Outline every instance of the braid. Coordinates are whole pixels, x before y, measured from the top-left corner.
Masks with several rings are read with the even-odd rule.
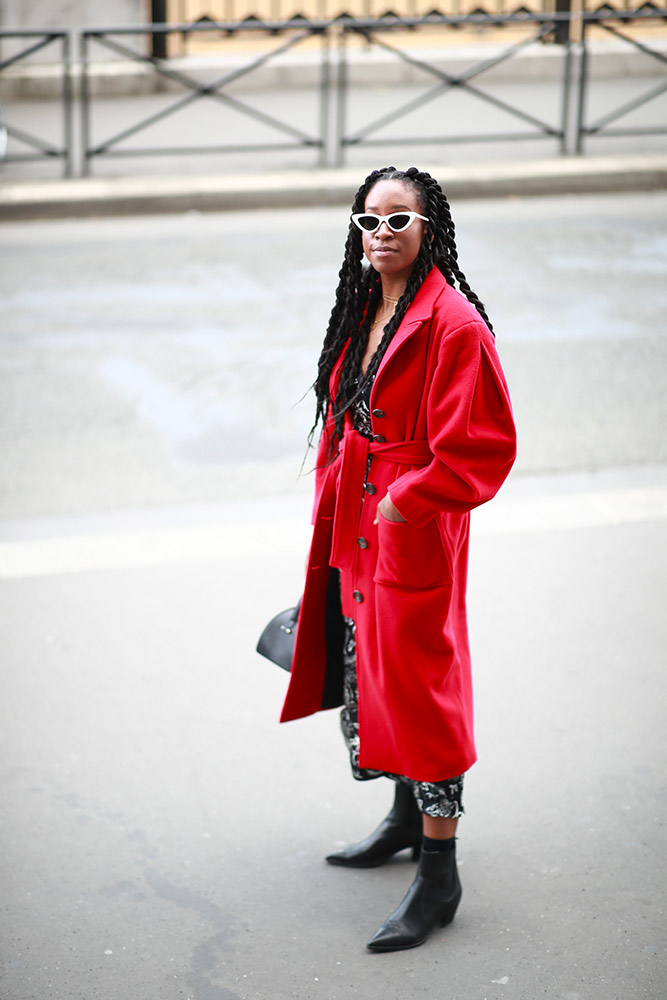
[[[358,190],[353,201],[352,214],[364,212],[367,195],[380,180],[398,180],[414,187],[421,211],[430,221],[424,225],[424,236],[409,280],[392,316],[384,328],[382,339],[362,380],[360,376],[361,363],[368,341],[372,320],[382,294],[380,274],[371,266],[363,264],[362,233],[350,222],[336,295],[318,364],[318,374],[313,386],[316,396],[315,420],[308,439],[311,445],[317,425],[329,416],[333,419],[333,432],[329,445],[329,461],[335,455],[338,441],[343,433],[345,414],[362,394],[364,385],[374,378],[382,358],[420,287],[433,266],[437,266],[449,284],[458,288],[478,312],[493,334],[493,328],[483,305],[459,267],[454,225],[449,204],[440,186],[432,176],[413,167],[404,172],[389,167],[371,172]],[[335,401],[331,396],[330,381],[333,368],[349,340],[340,373]]]
[[[450,285],[457,286],[482,317],[492,334],[493,327],[482,302],[469,284],[464,273],[459,267],[455,228],[449,203],[439,184],[429,174],[416,172],[415,182],[423,187],[426,197],[425,213],[432,221],[429,225],[433,236],[432,251],[434,262]],[[406,173],[409,177],[413,168],[411,168]]]
[[[350,222],[336,295],[318,364],[318,374],[314,384],[316,396],[316,407],[315,420],[308,439],[310,445],[318,423],[325,420],[329,412],[335,413],[334,403],[330,395],[330,379],[332,371],[347,341],[351,339],[355,355],[361,360],[367,340],[374,308],[381,294],[378,275],[373,268],[362,267],[363,253],[361,232]],[[352,208],[352,214],[364,211],[367,194],[382,176],[382,170],[375,170],[368,176],[355,195]],[[335,416],[336,437],[340,437],[346,407]],[[331,439],[330,446],[331,455],[335,450],[335,440]],[[338,393],[341,400],[345,397]]]

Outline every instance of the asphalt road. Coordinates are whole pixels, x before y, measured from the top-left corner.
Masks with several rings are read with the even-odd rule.
[[[667,560],[666,336],[667,195],[655,195],[469,202],[454,206],[463,266],[493,317],[516,408],[521,441],[518,468],[496,501],[476,513],[471,563],[470,614],[476,676],[479,761],[468,777],[460,850],[464,899],[455,923],[414,952],[371,957],[363,946],[401,897],[413,874],[407,858],[366,873],[332,869],[321,860],[332,847],[365,834],[384,812],[390,793],[382,782],[352,783],[334,713],[282,727],[276,725],[286,677],[252,651],[261,624],[298,595],[307,536],[310,476],[298,476],[313,407],[306,399],[340,260],[346,213],[338,209],[5,225],[0,230],[2,253],[0,573],[1,720],[2,1000],[185,1000],[330,1000],[432,996],[442,1000],[664,1000],[667,797],[664,736]]]
[[[4,463],[0,515],[13,518],[292,494],[312,416],[311,384],[342,255],[347,211],[330,209],[4,225],[0,230],[4,376],[0,446]],[[493,318],[520,425],[519,472],[571,471],[667,461],[667,440],[664,431],[667,361],[664,317],[667,313],[667,195],[645,195],[463,202],[455,206],[462,265]]]

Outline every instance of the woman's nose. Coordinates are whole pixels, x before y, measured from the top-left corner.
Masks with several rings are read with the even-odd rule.
[[[380,225],[376,233],[376,235],[386,238],[393,235],[391,230],[385,220],[383,220]]]

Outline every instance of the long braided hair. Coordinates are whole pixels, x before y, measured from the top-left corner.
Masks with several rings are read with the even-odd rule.
[[[317,426],[330,413],[333,419],[334,431],[329,442],[329,461],[334,457],[343,431],[345,413],[360,397],[375,375],[385,351],[421,285],[433,266],[437,267],[451,286],[457,287],[475,307],[493,333],[493,328],[482,303],[468,283],[464,273],[459,267],[454,225],[449,204],[440,186],[432,176],[413,167],[401,172],[392,166],[372,171],[357,191],[352,208],[352,214],[364,212],[367,195],[380,180],[397,180],[413,187],[417,197],[420,213],[428,217],[419,251],[405,289],[384,329],[383,337],[362,378],[361,365],[375,311],[382,296],[381,276],[372,266],[364,263],[362,233],[350,222],[336,296],[318,364],[318,374],[314,384],[316,399],[315,420],[309,436],[311,444]],[[333,368],[348,340],[349,346],[345,354],[335,400],[330,394],[330,379]]]

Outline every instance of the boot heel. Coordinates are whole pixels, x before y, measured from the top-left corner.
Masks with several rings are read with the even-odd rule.
[[[447,908],[441,917],[440,922],[440,926],[442,927],[446,926],[453,921],[456,912],[462,896],[462,892],[459,887],[457,895],[451,900]]]
[[[412,861],[418,861],[420,855],[421,849],[421,844],[415,844],[412,849]]]

